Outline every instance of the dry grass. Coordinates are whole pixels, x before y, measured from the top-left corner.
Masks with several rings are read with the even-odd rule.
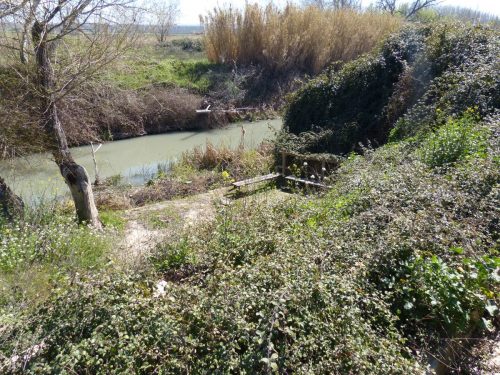
[[[269,173],[273,165],[273,157],[272,155],[273,145],[269,143],[263,143],[256,149],[245,149],[242,143],[238,148],[231,148],[222,144],[217,146],[207,142],[205,147],[197,147],[190,151],[182,154],[180,162],[173,168],[179,167],[183,168],[188,167],[198,171],[207,170],[219,172],[227,172],[229,178],[236,180],[255,176],[261,174]]]
[[[209,190],[229,185],[233,181],[265,174],[272,170],[274,164],[273,155],[273,145],[269,143],[263,143],[256,149],[246,149],[242,144],[238,147],[232,148],[222,145],[216,146],[208,142],[204,147],[197,147],[190,151],[183,153],[179,161],[171,165],[171,170],[166,174],[162,172],[150,180],[145,186],[132,188],[116,186],[112,183],[105,185],[98,189],[96,201],[100,209],[114,210],[140,206],[151,203],[203,193]]]
[[[302,70],[311,73],[317,73],[333,62],[351,60],[371,50],[383,37],[396,30],[403,24],[399,17],[371,12],[359,12],[351,9],[333,10],[321,10],[315,7],[301,8],[290,4],[282,11],[271,4],[265,7],[248,4],[243,12],[232,8],[216,8],[204,18],[206,52],[210,61],[219,63],[258,64],[275,71]]]

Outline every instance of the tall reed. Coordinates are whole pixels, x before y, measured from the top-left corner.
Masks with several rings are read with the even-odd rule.
[[[217,7],[202,19],[204,25],[206,53],[210,61],[229,64],[235,63],[243,65],[257,64],[273,71],[299,70],[314,74],[319,72],[332,62],[351,60],[369,51],[386,35],[396,30],[403,24],[399,17],[373,12],[362,12],[351,9],[327,10],[314,7],[302,8],[289,4],[282,10],[271,4],[263,8],[257,4],[247,4],[243,11],[228,7]]]

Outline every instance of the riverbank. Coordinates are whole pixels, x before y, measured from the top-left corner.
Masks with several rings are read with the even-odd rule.
[[[190,47],[195,41],[202,48],[199,36],[174,36],[167,44],[159,45],[149,38],[139,41],[136,49],[129,51],[99,74],[86,81],[77,91],[64,96],[58,103],[59,116],[65,131],[69,145],[74,147],[96,142],[127,139],[144,135],[161,134],[178,131],[197,131],[219,128],[231,123],[276,118],[279,113],[281,102],[269,97],[259,96],[259,92],[269,93],[269,88],[261,91],[259,82],[269,82],[256,68],[243,68],[236,71],[226,65],[209,63],[202,50]],[[5,158],[39,152],[44,149],[43,141],[38,132],[39,115],[29,86],[8,66],[0,66],[0,115],[4,120],[0,129],[0,158]],[[196,110],[205,109],[210,104],[212,112],[200,114]],[[283,82],[275,80],[278,86],[283,87]],[[257,88],[250,93],[250,86]]]
[[[246,150],[256,149],[265,140],[272,140],[283,125],[281,119],[265,121],[245,122],[225,126],[219,129],[212,129],[199,132],[174,132],[161,135],[146,136],[120,141],[106,142],[96,154],[100,179],[113,178],[134,186],[144,184],[159,172],[166,172],[170,167],[170,163],[180,159],[183,153],[198,148],[204,148],[209,144],[234,149],[243,144]],[[0,175],[6,180],[13,190],[24,198],[27,202],[48,199],[66,194],[67,188],[62,179],[56,165],[49,154],[37,154],[0,163]],[[95,172],[90,146],[84,146],[71,149],[75,159],[85,167],[90,175],[91,181],[95,181]]]
[[[25,213],[0,222],[0,372],[11,374],[96,373],[186,373],[418,375],[425,373],[438,375],[498,373],[498,333],[500,329],[500,168],[500,100],[496,66],[500,36],[495,28],[438,22],[434,25],[411,25],[389,38],[370,54],[339,67],[335,65],[288,98],[284,129],[272,143],[255,148],[247,147],[248,133],[235,125],[236,145],[223,147],[206,141],[167,164],[154,163],[150,174],[138,173],[144,185],[135,187],[113,174],[95,189],[101,225],[89,226],[76,222],[73,201],[59,199],[26,208]],[[281,173],[314,181],[319,174],[329,190],[318,193],[290,185],[290,195],[278,190],[272,182],[226,192],[232,181],[273,172],[278,163]],[[276,13],[275,33],[301,41],[289,33],[293,25],[299,38],[307,35],[295,20],[310,19],[302,14],[322,15],[323,10],[288,7],[285,13]],[[165,134],[109,143],[110,147],[129,145],[118,151],[119,160],[135,160]],[[248,16],[267,23],[274,9],[247,5]],[[183,133],[170,144],[158,142],[158,151],[171,150],[196,137]],[[224,36],[228,19],[243,20],[230,9],[222,12],[217,35]],[[312,62],[306,50],[291,49],[307,62]],[[143,140],[148,142],[135,148],[130,143]],[[159,67],[167,75],[170,67]]]

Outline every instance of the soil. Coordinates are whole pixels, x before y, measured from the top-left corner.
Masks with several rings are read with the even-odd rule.
[[[218,205],[229,205],[235,202],[235,196],[229,192],[229,188],[225,187],[185,198],[165,201],[130,209],[125,212],[124,217],[127,222],[123,237],[117,250],[117,257],[127,263],[139,262],[157,245],[161,242],[175,239],[180,234],[189,228],[214,219]],[[237,199],[246,205],[250,205],[257,200],[261,201],[268,200],[275,202],[289,198],[290,194],[277,190],[259,192]]]
[[[159,243],[172,237],[189,227],[196,225],[202,222],[212,220],[215,214],[215,208],[217,204],[228,204],[229,200],[225,196],[228,188],[222,188],[181,199],[165,201],[131,209],[126,211],[124,217],[127,222],[123,238],[119,247],[118,257],[127,262],[136,262],[145,255]]]

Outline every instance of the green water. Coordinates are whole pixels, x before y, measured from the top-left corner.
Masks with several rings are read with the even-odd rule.
[[[147,136],[105,143],[96,154],[99,172],[101,179],[120,174],[127,181],[135,185],[143,184],[157,170],[158,164],[166,164],[177,159],[184,152],[198,146],[204,146],[208,142],[217,145],[222,144],[233,147],[237,146],[242,140],[242,126],[245,130],[244,141],[246,148],[256,148],[264,139],[273,139],[276,131],[282,127],[282,119],[248,122],[229,125],[225,128],[193,132],[179,132]],[[0,174],[17,194],[29,201],[41,199],[48,199],[68,194],[68,190],[61,176],[57,167],[49,154],[36,154],[28,157],[16,159],[0,163]],[[95,175],[90,146],[72,148],[72,153],[77,162],[85,167],[93,182]]]

